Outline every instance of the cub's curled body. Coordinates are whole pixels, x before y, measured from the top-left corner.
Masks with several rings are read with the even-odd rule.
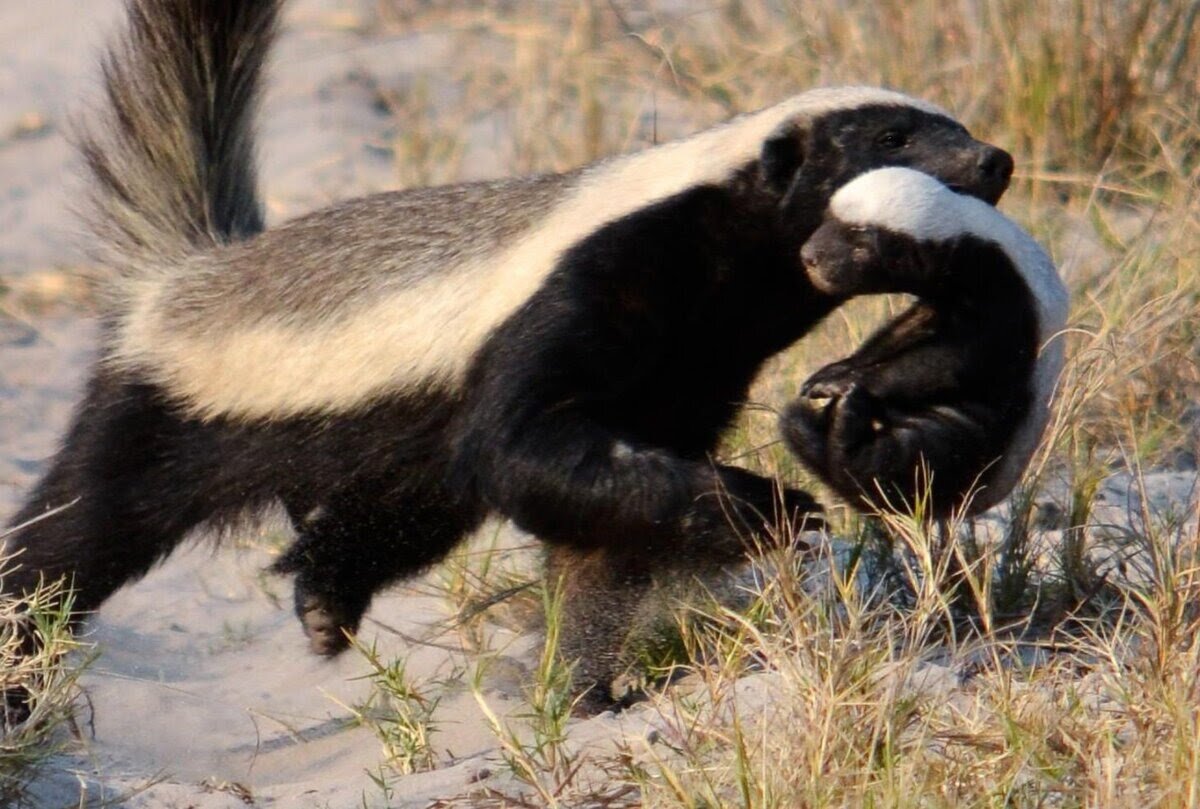
[[[793,451],[841,496],[863,508],[905,507],[928,492],[929,516],[944,517],[956,508],[978,513],[1006,496],[1023,471],[1047,422],[1050,397],[1063,361],[1061,340],[1055,338],[1065,324],[1068,295],[1050,259],[1028,235],[993,207],[955,193],[927,175],[900,168],[884,168],[863,175],[836,191],[825,220],[801,250],[813,284],[825,294],[840,296],[879,292],[905,292],[918,296],[918,302],[876,331],[852,356],[823,368],[809,378],[783,418],[783,432]]]
[[[336,654],[380,587],[437,562],[490,513],[502,514],[551,545],[553,568],[573,577],[563,644],[568,656],[590,651],[578,671],[580,686],[602,695],[623,618],[655,571],[685,564],[721,564],[741,557],[745,535],[773,516],[780,499],[770,480],[708,459],[762,362],[806,332],[841,300],[813,289],[797,259],[834,189],[865,170],[884,165],[911,165],[992,203],[1004,192],[1013,163],[1005,152],[974,140],[942,110],[895,93],[861,88],[816,90],[688,138],[563,174],[381,194],[340,204],[264,232],[253,164],[252,122],[262,66],[276,27],[278,0],[128,0],[129,28],[105,61],[108,114],[90,127],[82,146],[92,179],[93,231],[113,274],[100,358],[62,446],[12,525],[66,506],[7,539],[22,567],[3,582],[8,591],[28,590],[42,577],[71,576],[79,609],[90,610],[169,553],[191,529],[283,501],[298,536],[277,567],[296,576],[296,607],[315,652]],[[818,507],[804,491],[784,491],[781,505],[801,515]]]

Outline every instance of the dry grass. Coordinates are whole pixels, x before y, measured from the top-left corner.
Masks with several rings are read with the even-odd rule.
[[[7,696],[26,695],[32,708],[27,716],[9,715],[0,716],[0,800],[7,805],[18,800],[25,786],[43,764],[70,739],[69,731],[76,735],[75,710],[79,692],[74,684],[89,660],[82,645],[73,639],[68,625],[72,599],[60,583],[48,583],[45,587],[23,599],[0,598],[0,692]],[[4,558],[0,563],[0,582],[14,561]],[[29,637],[36,639],[37,653],[28,654],[24,644]]]
[[[913,532],[902,534],[911,599],[902,606],[875,602],[837,574],[796,593],[786,576],[764,588],[757,621],[730,612],[718,616],[698,647],[725,665],[699,667],[699,694],[663,697],[676,749],[659,759],[643,781],[647,805],[791,807],[800,806],[1124,806],[1139,802],[1165,806],[1194,806],[1200,787],[1200,738],[1196,731],[1196,618],[1180,604],[1196,597],[1195,568],[1180,570],[1171,588],[1127,593],[1111,616],[1030,642],[981,626],[966,631],[956,619],[959,608],[948,600],[926,536]]]
[[[917,520],[890,517],[887,545],[878,542],[878,529],[843,513],[846,542],[833,544],[823,565],[778,558],[750,609],[709,608],[683,622],[680,639],[692,657],[691,675],[656,699],[665,720],[662,743],[627,751],[623,779],[639,792],[588,805],[808,807],[831,806],[1190,806],[1200,804],[1197,513],[1155,511],[1142,469],[1193,466],[1200,436],[1200,118],[1200,1],[1178,0],[1106,5],[1078,0],[978,0],[824,4],[726,0],[706,4],[601,2],[475,4],[384,0],[379,19],[398,32],[424,27],[457,32],[462,51],[480,55],[458,67],[450,104],[411,89],[386,95],[401,123],[395,151],[405,182],[457,179],[475,150],[486,147],[504,173],[560,169],[683,134],[817,84],[879,83],[932,99],[958,114],[979,136],[1008,148],[1018,158],[1017,176],[1002,206],[1051,250],[1074,294],[1068,365],[1044,446],[1004,518],[948,528],[957,544]],[[850,352],[897,301],[879,297],[848,306],[766,370],[724,452],[741,463],[793,480],[803,475],[776,442],[775,413],[814,368]],[[534,751],[497,726],[509,757],[528,768],[526,800],[572,805],[546,793],[547,777],[567,796],[561,773],[537,773],[530,763],[554,755],[544,745]],[[1118,511],[1097,499],[1106,477],[1126,470],[1130,504]],[[466,133],[497,133],[484,147]]]

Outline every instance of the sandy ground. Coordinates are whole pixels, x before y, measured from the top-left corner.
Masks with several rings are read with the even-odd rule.
[[[380,773],[380,744],[369,730],[354,723],[349,709],[367,696],[367,662],[353,653],[329,662],[310,657],[290,608],[290,584],[261,575],[278,537],[269,530],[238,550],[195,546],[110,600],[92,623],[88,639],[101,653],[82,681],[88,703],[81,715],[82,738],[46,768],[29,790],[30,806],[114,805],[206,809],[252,805],[285,807],[428,806],[483,786],[512,787],[475,697],[463,686],[447,688],[438,707],[437,769],[391,780],[387,796],[372,779]],[[391,158],[377,145],[388,138],[391,121],[377,110],[365,74],[395,83],[456,57],[449,41],[433,34],[383,40],[360,34],[370,3],[305,0],[293,3],[275,64],[262,127],[262,157],[270,214],[275,220],[329,200],[388,187],[394,176]],[[83,259],[69,205],[79,181],[63,128],[85,98],[95,98],[95,48],[117,19],[117,0],[44,0],[0,5],[0,278],[20,290],[37,289]],[[82,382],[93,350],[94,326],[79,310],[56,303],[22,319],[0,318],[0,518],[10,514],[54,447]],[[449,606],[423,579],[377,600],[363,635],[385,658],[405,654],[413,681],[443,679],[473,664],[444,626]],[[498,660],[483,679],[482,694],[501,716],[522,710],[521,692],[539,652],[537,636],[496,629],[490,638]],[[571,743],[609,751],[619,742],[644,749],[665,726],[653,707],[574,724]],[[1176,472],[1153,478],[1158,509],[1179,509],[1195,496],[1195,472]],[[1114,477],[1105,490],[1116,522],[1128,511],[1129,480]],[[464,174],[477,177],[497,172],[482,140],[469,153]],[[769,677],[746,681],[747,696],[768,703]]]

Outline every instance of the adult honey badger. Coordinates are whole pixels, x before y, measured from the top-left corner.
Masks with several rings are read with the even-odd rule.
[[[346,202],[265,231],[255,185],[251,132],[261,68],[276,27],[277,0],[129,0],[129,28],[105,61],[108,112],[81,141],[93,185],[93,226],[114,275],[99,360],[62,447],[12,524],[30,523],[8,540],[23,566],[3,584],[14,593],[45,577],[72,576],[78,608],[89,610],[165,556],[190,529],[283,501],[299,535],[277,567],[296,574],[296,607],[316,652],[337,653],[379,588],[439,560],[489,513],[500,513],[557,548],[556,568],[576,553],[617,608],[587,621],[586,599],[571,602],[577,626],[567,649],[610,642],[607,628],[654,570],[684,560],[729,561],[744,553],[743,536],[775,511],[772,482],[707,458],[763,360],[799,338],[840,301],[811,287],[798,256],[835,189],[864,170],[885,165],[911,166],[991,203],[1004,192],[1013,163],[1005,152],[974,140],[942,110],[893,92],[858,88],[813,91],[691,137],[567,173],[383,194]],[[789,510],[815,510],[806,493],[789,490],[782,499]],[[604,663],[582,669],[583,682],[604,680]]]

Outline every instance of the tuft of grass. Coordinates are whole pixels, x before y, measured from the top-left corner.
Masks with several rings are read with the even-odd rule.
[[[70,623],[73,600],[69,589],[61,581],[47,583],[24,598],[0,598],[0,693],[19,704],[6,707],[0,726],[0,797],[6,802],[17,800],[28,783],[46,762],[63,749],[73,735],[78,735],[74,717],[80,694],[76,681],[90,660],[87,646],[72,637]],[[15,560],[0,560],[0,582]]]
[[[692,693],[666,692],[659,702],[670,750],[642,763],[638,778],[647,806],[717,806],[1114,806],[1149,800],[1157,805],[1193,805],[1200,778],[1195,766],[1197,617],[1196,528],[1150,533],[1171,576],[1137,585],[1123,582],[1115,609],[1102,618],[1082,618],[1035,634],[980,620],[961,623],[962,608],[944,585],[953,569],[939,549],[938,536],[918,521],[891,521],[906,597],[903,603],[877,597],[876,583],[858,567],[864,560],[826,548],[826,573],[799,587],[785,575],[764,583],[754,610],[711,613],[691,640],[698,647]],[[987,616],[989,576],[979,564],[960,559],[963,579],[976,616]],[[788,570],[814,569],[797,559]]]
[[[440,699],[430,694],[426,686],[415,684],[407,674],[405,660],[401,658],[384,661],[374,645],[367,646],[355,641],[354,648],[369,663],[370,671],[366,676],[372,684],[371,694],[363,704],[349,709],[357,721],[373,731],[383,746],[384,763],[398,774],[405,775],[434,768],[438,762],[431,740],[436,727],[435,714]],[[379,785],[385,788],[386,780],[381,777]]]
[[[472,807],[546,807],[551,808],[585,806],[600,809],[629,809],[642,805],[638,787],[625,776],[632,759],[625,749],[591,750],[570,737],[575,699],[571,689],[572,665],[564,662],[558,653],[558,640],[562,614],[562,592],[542,587],[546,623],[545,642],[526,694],[526,709],[502,717],[487,700],[481,685],[482,667],[472,689],[475,699],[499,747],[499,757],[514,780],[508,787],[485,786],[464,797]]]
[[[527,787],[548,807],[561,807],[579,769],[578,756],[566,746],[566,729],[573,705],[571,690],[571,667],[562,661],[558,653],[558,633],[561,621],[561,593],[544,586],[543,604],[546,620],[545,641],[534,677],[527,694],[529,710],[521,716],[519,728],[496,714],[485,698],[478,677],[473,692],[492,732],[499,743],[504,763],[519,782]]]

